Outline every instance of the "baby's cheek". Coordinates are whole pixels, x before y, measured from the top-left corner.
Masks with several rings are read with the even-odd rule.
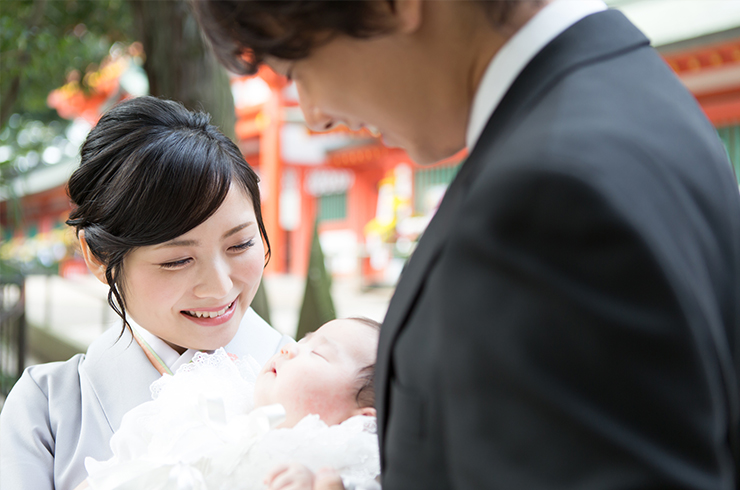
[[[354,406],[354,401],[347,390],[343,390],[337,389],[329,390],[322,387],[317,387],[314,389],[304,390],[299,397],[297,397],[295,407],[301,418],[309,414],[318,414],[323,421],[330,425],[339,423],[346,419],[348,414]]]

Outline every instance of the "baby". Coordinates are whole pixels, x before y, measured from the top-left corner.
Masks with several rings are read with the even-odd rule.
[[[342,479],[358,488],[380,488],[374,481],[379,472],[378,450],[376,437],[373,381],[375,358],[380,326],[376,321],[360,318],[333,320],[296,343],[285,346],[258,371],[253,360],[231,361],[222,349],[213,354],[199,354],[193,363],[153,384],[154,400],[135,408],[125,415],[120,428],[110,441],[114,457],[102,463],[87,458],[89,488],[109,490],[129,488],[252,489],[313,489],[317,470],[337,480],[336,473],[324,471],[325,466],[336,467]]]
[[[284,346],[279,354],[274,356],[266,363],[257,379],[255,387],[255,407],[279,403],[286,409],[286,419],[279,427],[292,427],[309,414],[318,414],[327,425],[338,424],[356,415],[375,416],[373,383],[376,353],[380,324],[369,319],[353,318],[352,319],[331,321],[295,344]],[[295,464],[281,465],[272,470],[265,479],[271,490],[278,490],[285,487],[310,490],[313,486],[315,475],[309,468]]]

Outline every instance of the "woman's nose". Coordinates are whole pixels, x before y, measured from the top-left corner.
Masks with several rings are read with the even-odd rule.
[[[206,297],[221,298],[227,296],[234,286],[230,276],[230,271],[227,265],[223,263],[217,262],[202,270],[199,276],[200,280],[195,289],[194,294],[199,297],[208,298]]]

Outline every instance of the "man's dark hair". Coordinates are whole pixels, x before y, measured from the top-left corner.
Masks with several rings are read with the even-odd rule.
[[[231,71],[241,74],[253,74],[266,56],[287,60],[297,60],[307,57],[315,47],[329,41],[337,34],[358,38],[369,38],[391,32],[394,26],[391,18],[387,15],[388,9],[379,8],[382,3],[377,0],[356,0],[350,1],[316,0],[191,0],[194,12],[204,34],[219,61]],[[505,24],[519,0],[480,1],[493,25],[497,26]],[[395,8],[395,0],[383,0],[392,13]]]
[[[81,149],[81,164],[69,179],[67,190],[74,207],[66,223],[75,228],[78,235],[81,230],[93,256],[106,267],[105,274],[109,287],[108,302],[124,322],[124,330],[128,325],[126,315],[124,259],[134,248],[162,243],[173,239],[198,226],[215,213],[225,199],[232,184],[242,189],[251,200],[261,235],[266,245],[266,261],[271,253],[262,218],[257,175],[247,163],[236,145],[211,124],[209,114],[192,112],[179,103],[152,97],[141,97],[122,102],[103,115],[87,137]]]
[[[248,0],[191,0],[195,15],[216,56],[222,64],[235,73],[253,74],[266,56],[289,60],[306,58],[315,47],[330,40],[336,33],[358,38],[368,38],[391,31],[392,26],[388,24],[388,19],[373,1],[298,0],[290,1]],[[387,0],[393,9],[394,0]]]

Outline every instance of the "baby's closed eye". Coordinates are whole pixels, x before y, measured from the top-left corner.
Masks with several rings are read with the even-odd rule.
[[[312,353],[328,362],[330,360],[325,355],[321,353],[316,350],[313,350]]]

